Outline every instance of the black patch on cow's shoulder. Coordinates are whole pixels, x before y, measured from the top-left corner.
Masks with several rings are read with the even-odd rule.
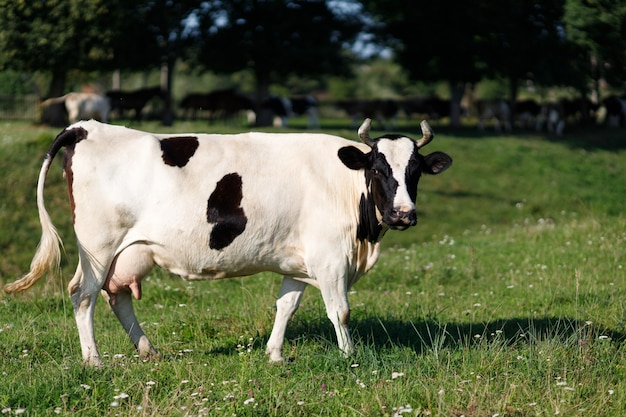
[[[209,245],[211,249],[221,250],[231,244],[235,238],[241,234],[245,229],[247,222],[247,218],[243,210],[240,206],[242,199],[242,177],[236,173],[230,173],[221,178],[217,183],[215,189],[210,196],[208,200],[207,211],[207,221],[214,224],[210,237]]]
[[[198,138],[193,136],[181,136],[179,137],[172,137],[161,139],[160,144],[162,152],[162,158],[165,164],[171,166],[184,167],[195,153],[199,145]]]
[[[362,194],[359,203],[359,222],[357,226],[357,239],[364,242],[366,240],[373,243],[378,241],[383,228],[377,219],[375,206],[373,201]]]

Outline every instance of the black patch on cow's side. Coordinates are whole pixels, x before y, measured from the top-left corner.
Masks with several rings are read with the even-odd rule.
[[[162,152],[162,158],[165,164],[171,166],[184,167],[195,153],[199,145],[198,138],[193,136],[182,136],[180,137],[171,137],[160,140],[160,144]]]
[[[243,210],[240,206],[242,199],[242,177],[236,173],[231,173],[226,175],[218,181],[215,189],[208,199],[207,212],[207,221],[214,224],[210,237],[209,245],[211,249],[221,250],[231,244],[235,238],[241,234],[245,229],[247,222],[247,218]]]
[[[376,209],[373,201],[362,194],[359,203],[359,222],[357,226],[357,239],[363,242],[366,240],[373,243],[378,241],[383,228],[376,217]]]

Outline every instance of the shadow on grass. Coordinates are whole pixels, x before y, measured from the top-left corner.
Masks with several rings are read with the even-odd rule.
[[[512,346],[553,340],[557,343],[589,343],[600,338],[608,338],[618,345],[626,340],[626,333],[600,327],[581,320],[564,317],[522,318],[500,319],[485,323],[441,323],[433,320],[405,321],[382,319],[374,316],[352,321],[351,330],[355,344],[368,346],[378,351],[395,347],[408,348],[418,353],[423,353],[435,349],[447,348],[453,349],[470,347],[487,342],[494,341]],[[335,333],[331,322],[322,317],[308,321],[296,320],[288,325],[286,339],[292,342],[309,338],[326,341],[330,344],[336,345]],[[231,355],[236,353],[231,344],[220,344],[206,353],[208,354]],[[270,334],[261,334],[256,338],[258,344],[264,348]]]
[[[575,339],[589,342],[600,337],[607,337],[618,343],[624,341],[626,337],[623,333],[608,329],[604,329],[580,320],[564,317],[545,317],[543,318],[522,318],[500,319],[485,323],[442,323],[428,320],[424,321],[408,322],[381,320],[374,318],[367,318],[355,324],[354,334],[361,342],[374,346],[378,349],[393,346],[399,346],[411,348],[418,352],[445,347],[451,348],[471,346],[485,341],[496,340],[501,341],[509,345],[526,344],[530,342],[551,340],[564,341]]]

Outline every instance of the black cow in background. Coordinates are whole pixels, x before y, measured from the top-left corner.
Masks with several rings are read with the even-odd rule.
[[[184,117],[188,119],[196,119],[199,111],[209,112],[209,120],[231,121],[242,112],[253,112],[255,108],[254,100],[248,95],[233,88],[222,89],[214,90],[208,93],[191,93],[186,95],[181,101],[180,106],[184,113]]]
[[[312,95],[287,97],[276,95],[271,95],[263,101],[261,105],[261,110],[271,112],[274,120],[273,125],[276,127],[287,127],[289,117],[307,115],[307,128],[312,129],[319,129],[319,118],[317,108],[317,100]]]
[[[106,94],[110,101],[111,108],[111,112],[116,114],[118,118],[123,118],[126,112],[130,110],[134,111],[134,121],[141,121],[142,117],[142,113],[147,103],[153,99],[158,99],[165,105],[167,98],[167,92],[157,86],[129,91],[117,90],[109,90]]]

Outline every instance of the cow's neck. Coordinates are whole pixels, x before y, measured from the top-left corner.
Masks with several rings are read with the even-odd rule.
[[[372,243],[379,242],[388,228],[382,223],[382,216],[376,207],[372,196],[368,189],[367,194],[361,194],[359,205],[359,222],[357,228],[357,239],[363,242],[367,241]]]

